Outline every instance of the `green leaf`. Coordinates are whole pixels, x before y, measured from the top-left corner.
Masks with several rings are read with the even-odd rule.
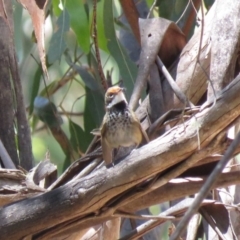
[[[87,8],[85,4],[83,3],[86,1],[72,0],[67,0],[66,3],[66,7],[69,13],[70,17],[70,23],[71,27],[75,33],[77,38],[78,43],[81,49],[87,54],[90,50],[90,34],[89,23],[88,14],[86,10]]]
[[[103,94],[99,91],[93,91],[86,87],[86,97],[85,102],[84,121],[84,128],[85,132],[90,133],[92,130],[100,127],[104,114],[105,110],[104,109],[104,99]],[[93,137],[91,133],[89,136],[89,138],[87,138],[88,141],[92,139]]]
[[[136,76],[137,76],[137,68],[135,64],[131,61],[125,50],[121,45],[119,41],[116,36],[116,31],[114,22],[113,7],[113,1],[111,0],[105,0],[104,5],[104,19],[105,33],[107,40],[108,38],[108,43],[107,45],[110,53],[113,57],[117,63],[120,71],[120,74],[127,89],[127,96],[129,97],[132,91]]]
[[[40,120],[47,124],[47,125],[49,128],[56,127],[60,126],[62,123],[62,119],[60,115],[58,114],[56,106],[46,98],[38,96],[38,97],[35,98],[34,103],[34,113],[38,116]]]
[[[32,87],[30,90],[31,94],[30,100],[29,115],[31,115],[33,111],[34,107],[34,101],[36,97],[38,94],[39,89],[40,85],[40,82],[42,74],[42,69],[40,65],[39,65],[37,69],[37,70],[34,75],[34,79]]]
[[[208,9],[210,9],[210,8],[213,4],[215,1],[216,0],[205,0],[204,3],[205,3],[205,7]]]
[[[98,68],[98,64],[96,58],[97,57],[93,54],[92,50],[87,56],[88,65],[92,67],[90,68],[93,69],[95,80],[96,80],[98,84],[100,84],[102,80],[101,79]],[[102,89],[102,83],[100,88]]]
[[[78,125],[72,121],[70,119],[69,123],[69,127],[71,138],[70,136],[70,141],[74,150],[78,152],[79,148],[81,152],[85,152],[87,148],[90,143],[89,138],[90,140],[89,133],[87,133]]]
[[[160,0],[157,5],[159,8],[159,16],[170,20],[173,20],[172,17],[174,14],[175,10],[175,6],[176,0]]]
[[[57,21],[57,30],[52,36],[50,43],[48,54],[48,63],[51,64],[55,62],[56,60],[60,59],[62,55],[66,48],[65,38],[65,34],[68,30],[69,32],[70,24],[70,19],[69,14],[67,10],[64,10],[61,14]]]
[[[174,0],[162,0],[158,2],[159,12],[159,16],[173,21],[177,21],[185,10],[186,6],[187,6],[189,1],[187,0],[180,0],[182,1]],[[184,17],[189,15],[185,13]],[[191,8],[192,10],[192,7]]]
[[[52,0],[51,2],[54,15],[56,16],[60,16],[60,15],[62,11],[59,7],[59,6],[61,2],[58,0]]]
[[[59,80],[53,80],[50,84],[46,85],[48,86],[44,88],[43,89],[40,93],[39,95],[45,97],[49,96],[48,95],[49,93],[50,97],[53,93],[54,91],[55,93],[57,86],[58,88],[59,82]]]
[[[158,7],[159,11],[159,16],[170,20],[175,22],[178,21],[178,25],[181,29],[182,28],[187,25],[191,26],[187,35],[188,39],[193,34],[195,26],[195,20],[190,18],[189,19],[189,14],[193,11],[190,3],[188,6],[189,1],[187,0],[180,0],[182,1],[174,0],[161,0],[159,3]],[[188,5],[187,11],[186,10],[186,8]],[[186,11],[186,12],[184,14],[184,11]]]
[[[31,124],[31,128],[33,132],[35,131],[39,122],[39,120],[38,116],[34,115],[32,115]]]
[[[98,91],[100,90],[100,86],[98,82],[87,70],[87,69],[81,66],[74,64],[71,65],[76,72],[78,72],[78,73],[81,77],[85,84],[89,89],[94,91]]]
[[[99,1],[97,4],[97,30],[98,40],[97,38],[98,43],[98,47],[108,53],[109,53],[109,51],[107,45],[107,39],[105,35],[104,15],[105,13],[104,5],[104,1]],[[93,7],[91,4],[90,8],[91,6],[89,13],[90,11],[90,24],[92,24],[93,14]],[[91,25],[90,26],[91,28]]]

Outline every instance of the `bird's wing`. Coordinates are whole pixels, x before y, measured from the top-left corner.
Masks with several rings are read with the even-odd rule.
[[[146,140],[142,142],[147,143],[149,142],[149,138],[146,132],[142,127],[140,122],[134,112],[133,112],[132,116],[134,117],[134,122],[136,122],[141,131],[143,139],[144,140]]]

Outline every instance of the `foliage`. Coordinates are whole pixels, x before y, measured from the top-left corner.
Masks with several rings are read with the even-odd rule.
[[[36,109],[33,112],[34,101],[37,96],[44,96],[52,101],[63,114],[64,124],[63,128],[69,136],[69,139],[74,146],[78,146],[79,154],[83,154],[93,137],[90,132],[95,128],[100,127],[101,122],[104,112],[104,104],[103,102],[104,92],[101,86],[97,63],[95,57],[92,35],[92,5],[91,1],[87,2],[81,1],[63,1],[53,0],[48,9],[48,13],[45,25],[47,29],[46,34],[46,41],[47,45],[46,52],[47,63],[50,79],[51,80],[43,79],[44,75],[41,71],[41,66],[34,60],[39,57],[35,50],[37,45],[33,42],[28,46],[29,38],[33,33],[32,30],[27,29],[24,34],[20,31],[15,31],[15,40],[18,47],[18,54],[22,55],[20,62],[20,69],[24,83],[24,92],[26,92],[26,100],[29,106],[29,116],[32,121],[33,138],[49,138],[48,133],[43,133],[44,129],[33,113],[37,114]],[[110,72],[113,83],[117,83],[120,79],[124,79],[124,85],[127,87],[129,96],[132,90],[137,68],[128,56],[116,36],[118,27],[113,20],[119,17],[119,5],[115,6],[114,1],[98,1],[97,14],[98,40],[99,48],[101,52],[102,63],[105,73]],[[25,28],[30,24],[27,14],[17,2],[15,5],[15,19],[16,29],[19,29],[19,23],[22,23]],[[45,147],[51,149],[52,158],[59,163],[58,156],[55,155],[56,149],[52,148],[53,143]],[[37,152],[38,146],[34,145],[33,147],[37,160],[39,155],[43,158],[44,153]],[[80,142],[71,134],[75,131],[79,133],[78,138]],[[69,131],[67,125],[71,126]],[[23,40],[19,41],[23,35]],[[73,120],[76,124],[71,124]],[[26,64],[30,67],[25,68]],[[78,112],[79,116],[75,116]],[[79,128],[83,130],[79,132]],[[44,144],[43,140],[40,144]],[[81,141],[82,145],[78,145]]]
[[[33,34],[33,29],[29,31],[29,17],[19,4],[15,2],[15,21],[16,29],[20,28],[19,24],[24,25],[25,32],[15,31],[15,40],[20,61],[20,69],[24,83],[25,100],[29,106],[29,115],[32,124],[33,138],[38,138],[44,146],[46,142],[40,140],[44,137],[48,139],[50,136],[44,129],[33,113],[34,101],[37,96],[44,96],[54,103],[61,112],[64,120],[63,128],[66,132],[73,145],[77,146],[81,141],[83,145],[78,146],[79,153],[83,154],[93,137],[90,132],[94,129],[100,127],[102,117],[104,113],[103,102],[104,92],[100,83],[101,81],[98,71],[98,67],[93,44],[93,12],[93,3],[90,1],[65,1],[53,0],[49,5],[47,10],[48,14],[45,22],[46,34],[46,55],[47,63],[50,79],[43,79],[44,75],[39,64],[35,59],[39,57],[35,50],[37,46],[33,41],[30,45],[28,40]],[[127,32],[125,39],[131,38],[131,31],[127,23],[122,17],[121,9],[117,1],[105,0],[97,3],[97,16],[98,46],[100,50],[102,64],[106,76],[110,72],[112,83],[116,83],[121,80],[126,88],[128,99],[130,97],[137,74],[137,69],[136,65],[127,53],[131,47],[126,50],[117,37],[117,33]],[[187,1],[181,2],[174,0],[170,2],[166,1],[158,1],[157,6],[159,10],[158,14],[168,19],[175,21],[181,16],[187,4]],[[60,164],[59,160],[66,158],[55,154],[57,145],[52,142],[45,147],[51,149],[52,160]],[[82,129],[78,139],[85,139],[76,142],[76,138],[72,136],[74,125]],[[39,147],[34,144],[33,147],[36,159],[39,160],[43,158],[44,152],[38,152]],[[153,1],[147,1],[150,7]],[[124,46],[131,44],[129,40]],[[69,124],[73,121],[76,125]],[[206,4],[213,4],[207,1]],[[184,18],[180,25],[185,21]],[[74,116],[79,113],[78,117]]]
[[[52,0],[50,4],[46,5],[46,16],[45,23],[41,22],[45,26],[46,34],[45,38],[46,48],[39,46],[39,39],[40,34],[36,34],[36,28],[30,30],[31,20],[20,4],[15,3],[15,40],[25,95],[25,100],[28,106],[28,118],[32,131],[34,155],[37,161],[43,158],[46,148],[50,149],[51,158],[58,166],[61,172],[77,159],[84,156],[93,139],[92,130],[100,127],[104,113],[104,90],[103,79],[98,68],[102,67],[109,85],[121,83],[127,90],[127,99],[131,98],[132,92],[136,95],[137,89],[141,84],[143,88],[139,90],[140,102],[144,101],[146,95],[149,94],[149,105],[145,103],[138,113],[145,120],[149,117],[151,123],[154,123],[170,109],[183,106],[181,99],[174,89],[174,94],[178,95],[178,103],[174,102],[173,92],[166,81],[162,81],[163,91],[156,94],[155,83],[149,81],[143,85],[140,80],[145,73],[151,79],[162,79],[158,70],[153,73],[149,71],[159,55],[167,67],[174,66],[176,60],[186,44],[190,42],[194,33],[199,28],[198,17],[210,9],[214,1],[204,0],[204,9],[200,9],[201,1],[193,1],[195,9],[190,6],[192,1],[164,0],[157,0],[151,16],[157,17],[161,16],[173,22],[163,21],[167,29],[160,41],[156,37],[151,43],[156,47],[161,45],[161,49],[155,50],[142,35],[141,40],[141,55],[140,51],[140,40],[135,31],[128,10],[124,9],[127,20],[123,13],[124,6],[133,1],[122,1],[104,0],[98,1],[60,0]],[[206,92],[211,93],[207,88],[206,82],[212,71],[205,66],[201,66],[204,70],[204,84],[201,85],[201,77],[194,75],[196,69],[205,61],[199,62],[210,53],[205,51],[206,41],[198,47],[199,52],[203,49],[204,57],[199,55],[191,62],[186,70],[187,89],[185,89],[181,76],[180,63],[177,70],[171,72],[177,83],[181,85],[182,90],[192,102],[188,102],[189,106],[199,105],[206,100]],[[145,1],[135,1],[141,18],[145,18],[154,1],[147,0]],[[157,34],[161,31],[151,18],[148,23],[143,21],[140,32],[143,36],[145,31],[154,29]],[[152,176],[135,185],[135,192],[140,192],[138,186],[143,187],[151,180],[161,179],[161,175],[155,175],[156,179]],[[196,120],[194,137],[206,134],[201,128],[205,122],[200,126]],[[159,137],[165,130],[157,129],[151,139]],[[196,143],[188,152],[193,151],[192,155],[187,155],[183,160],[189,159],[194,156]],[[213,202],[208,203],[213,210],[217,220],[217,208]],[[94,40],[94,23],[97,27],[97,46]],[[67,182],[64,176],[53,188]],[[97,2],[96,23],[94,21],[94,2]],[[187,70],[192,69],[191,63],[196,60],[193,72],[189,74]],[[227,215],[226,207],[221,205],[221,211]],[[200,32],[197,41],[204,38]],[[43,59],[44,51],[46,52],[46,64]],[[97,58],[97,49],[100,53],[100,59]],[[35,43],[34,29],[38,45]],[[165,174],[166,168],[159,174]],[[169,120],[167,115],[163,122]],[[164,105],[160,107],[159,100]],[[219,151],[225,151],[224,146]],[[187,49],[182,56],[186,56]],[[41,150],[42,145],[47,147]],[[114,195],[110,202],[115,200]],[[213,142],[218,142],[214,137]],[[149,134],[152,126],[149,126]],[[214,144],[213,149],[217,152]],[[148,39],[152,36],[150,32]],[[190,74],[191,80],[187,78]],[[193,81],[194,76],[197,82]],[[206,145],[211,144],[210,140]],[[23,31],[18,30],[23,27]],[[198,144],[202,143],[199,139]],[[158,75],[154,75],[157,71]]]

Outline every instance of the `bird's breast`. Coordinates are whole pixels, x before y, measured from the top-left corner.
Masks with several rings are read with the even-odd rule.
[[[106,126],[107,130],[106,131],[106,138],[110,146],[114,148],[116,148],[120,146],[127,147],[133,145],[137,145],[141,142],[142,138],[142,134],[140,129],[129,111],[123,111],[121,112],[113,112],[108,114]]]

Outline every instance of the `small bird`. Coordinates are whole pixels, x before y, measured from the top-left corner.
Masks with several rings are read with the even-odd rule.
[[[142,129],[141,125],[134,112],[130,109],[122,88],[118,86],[109,87],[105,95],[105,103],[106,111],[101,128],[101,142],[103,154],[103,158],[105,162],[107,167],[112,164],[112,150],[115,148],[124,147],[128,147],[134,145],[138,146],[142,141],[144,137],[147,142],[149,142],[146,132]]]

